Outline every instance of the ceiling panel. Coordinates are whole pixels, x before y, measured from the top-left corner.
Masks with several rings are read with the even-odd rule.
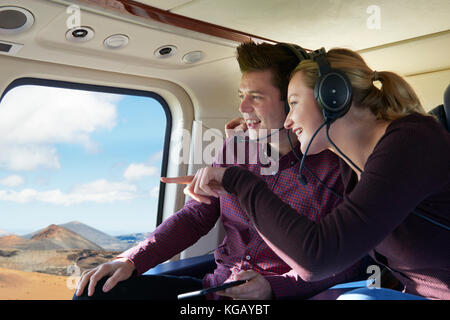
[[[27,2],[23,1],[24,6],[36,16],[36,24],[29,31],[16,35],[1,35],[1,40],[17,43],[26,44],[16,56],[19,57],[72,65],[102,69],[112,69],[118,72],[126,66],[136,66],[140,68],[149,67],[164,70],[180,70],[194,68],[199,65],[211,63],[218,60],[234,58],[235,52],[234,47],[187,37],[116,19],[109,16],[86,10],[82,11],[81,19],[84,26],[88,26],[96,32],[92,40],[85,42],[69,42],[66,38],[68,15],[66,11],[66,6],[46,1],[33,1]],[[115,34],[123,34],[129,36],[129,43],[125,48],[113,50],[104,48],[103,42],[106,38]],[[204,53],[204,58],[199,62],[192,64],[183,63],[182,58],[187,53],[199,50]],[[166,45],[171,45],[177,48],[175,55],[165,58],[159,58],[153,54],[159,48]],[[0,5],[8,0],[0,0]]]
[[[145,4],[154,7],[164,10],[169,10],[188,3],[192,2],[194,0],[138,0],[140,1],[135,1],[137,2]]]
[[[197,0],[171,11],[175,13],[275,40],[296,43],[310,49],[318,48],[322,46],[328,48],[340,46],[357,50],[399,41],[450,29],[450,1],[446,0],[342,0],[319,0],[315,1],[305,0]]]

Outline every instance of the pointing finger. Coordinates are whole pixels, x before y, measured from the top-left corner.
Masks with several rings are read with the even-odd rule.
[[[192,181],[194,177],[193,175],[189,176],[171,177],[161,177],[161,182],[166,183],[185,184],[190,184]]]

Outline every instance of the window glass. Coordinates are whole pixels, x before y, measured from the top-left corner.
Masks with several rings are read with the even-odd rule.
[[[13,88],[5,94],[0,103],[0,299],[63,299],[72,297],[77,276],[86,269],[106,261],[140,241],[157,226],[159,189],[167,121],[165,110],[159,100],[148,96],[113,93],[35,85],[20,85]]]

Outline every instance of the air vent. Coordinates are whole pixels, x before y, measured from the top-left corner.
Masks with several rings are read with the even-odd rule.
[[[154,51],[154,55],[159,58],[166,58],[170,57],[174,55],[177,49],[177,47],[173,45],[166,45],[161,47],[160,47]]]
[[[95,33],[93,29],[89,27],[85,26],[80,26],[82,27],[76,27],[71,29],[66,32],[66,39],[72,42],[86,42],[94,38]]]
[[[10,53],[8,52],[11,50],[12,46],[11,44],[1,43],[0,44],[0,52]]]
[[[13,55],[17,54],[19,50],[23,47],[23,44],[13,43],[12,42],[0,41],[0,54],[4,54]]]
[[[27,30],[33,26],[34,22],[34,17],[31,12],[25,9],[19,7],[11,6],[4,6],[0,8],[0,34],[16,34]]]

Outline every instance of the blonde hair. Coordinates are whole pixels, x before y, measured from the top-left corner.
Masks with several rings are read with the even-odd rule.
[[[413,89],[403,78],[393,72],[385,71],[378,72],[369,68],[361,56],[356,52],[346,49],[336,48],[327,52],[326,58],[332,68],[342,71],[346,74],[352,84],[353,92],[353,105],[358,108],[369,108],[376,118],[391,121],[416,112],[427,115]],[[298,72],[302,72],[303,78],[307,86],[314,89],[318,76],[318,66],[316,62],[311,60],[302,60],[292,72],[291,77]],[[373,83],[377,80],[381,82],[381,88],[377,88]]]

